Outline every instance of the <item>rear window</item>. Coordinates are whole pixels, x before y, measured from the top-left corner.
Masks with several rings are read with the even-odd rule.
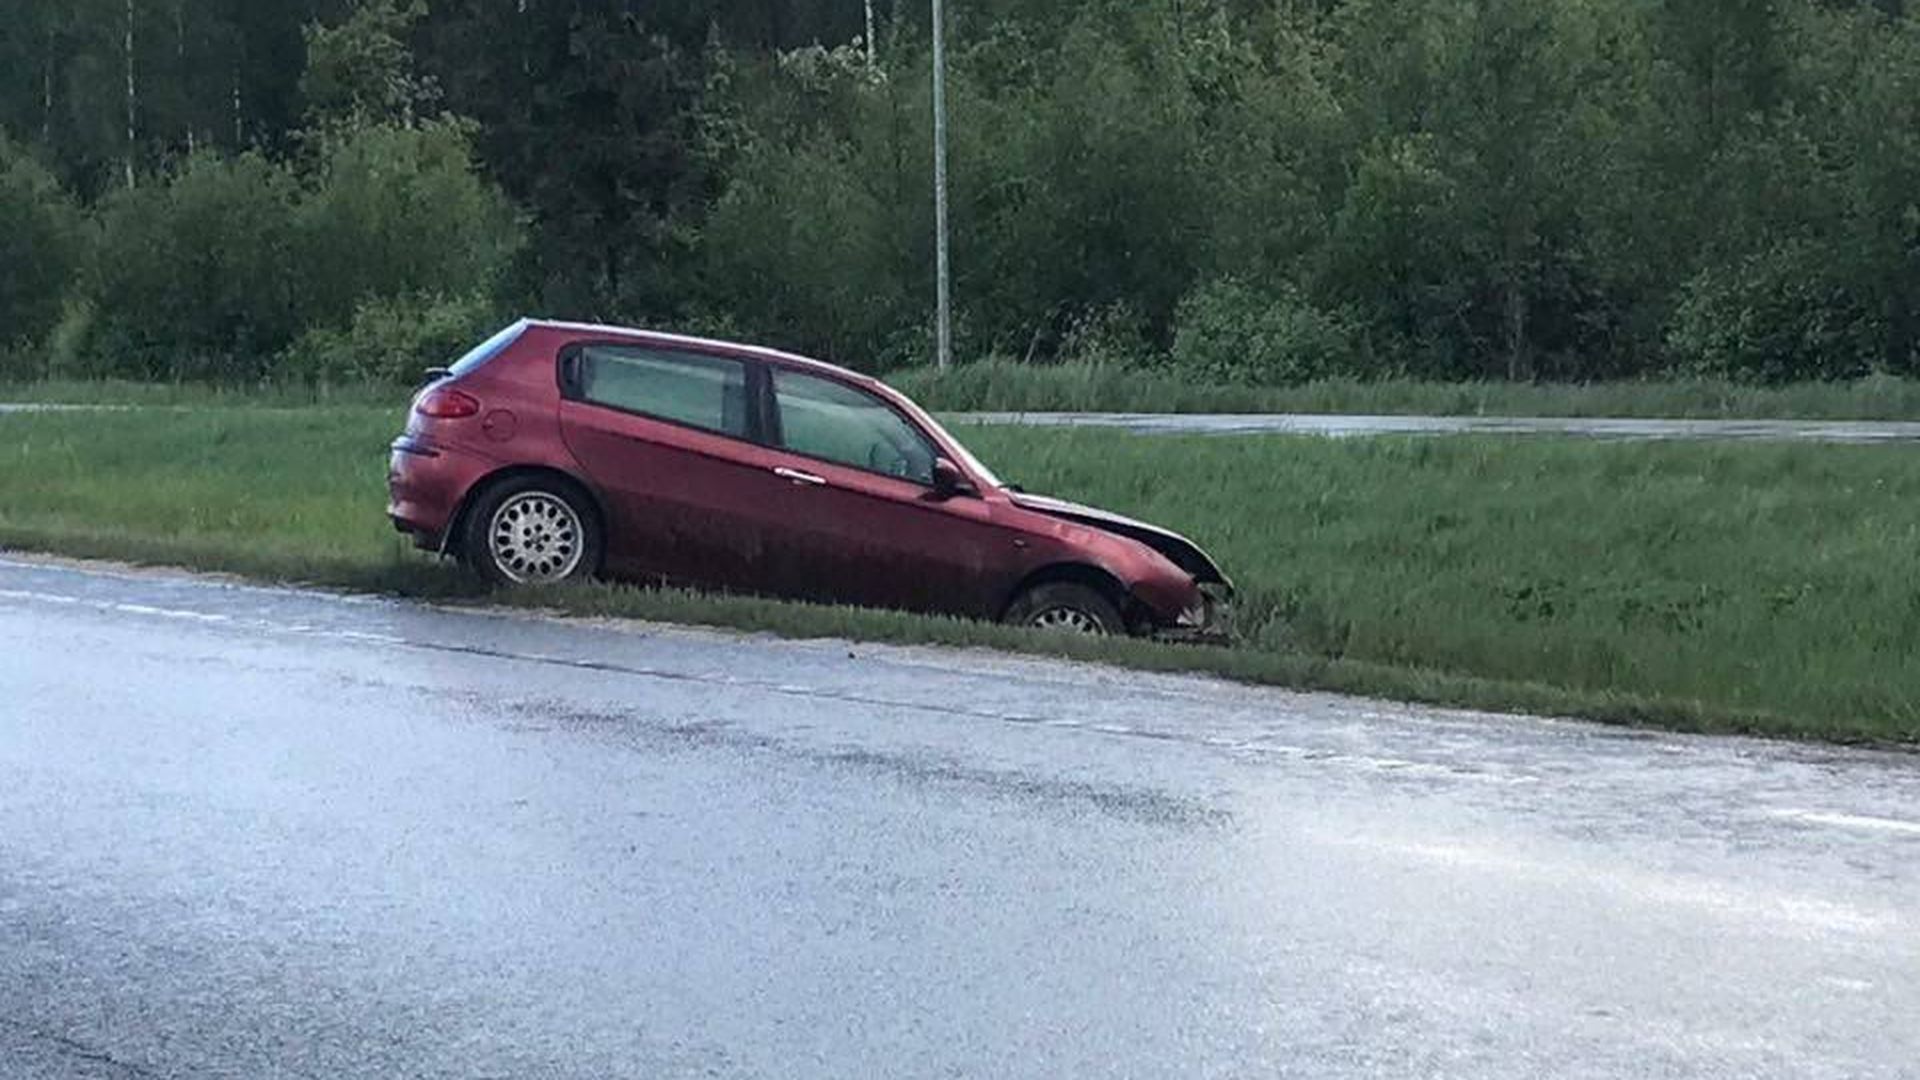
[[[465,376],[477,370],[503,351],[517,339],[527,326],[526,321],[519,321],[503,329],[464,355],[449,368],[453,377]]]
[[[662,419],[738,438],[748,438],[748,402],[746,365],[741,361],[697,354],[621,345],[585,345],[579,350],[577,394],[582,400],[625,411]]]

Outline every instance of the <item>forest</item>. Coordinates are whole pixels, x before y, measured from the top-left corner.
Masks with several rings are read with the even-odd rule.
[[[1320,378],[1557,381],[1707,376],[1759,383],[1920,374],[1920,14],[1904,0],[947,0],[956,334],[962,360],[1117,365],[1218,384],[1283,385]],[[0,28],[0,377],[328,383],[406,380],[519,313],[611,321],[750,339],[879,373],[931,362],[934,306],[930,14],[925,0],[10,0]]]

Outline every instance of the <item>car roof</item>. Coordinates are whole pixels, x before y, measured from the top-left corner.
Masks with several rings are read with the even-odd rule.
[[[690,347],[701,351],[724,352],[757,359],[774,361],[847,379],[866,385],[876,385],[877,381],[866,375],[834,364],[766,347],[737,342],[605,324],[584,323],[547,319],[529,318],[521,321],[529,328],[550,330],[565,333],[603,336],[665,346]]]

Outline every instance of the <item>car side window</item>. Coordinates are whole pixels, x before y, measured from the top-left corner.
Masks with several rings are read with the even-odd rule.
[[[700,354],[623,345],[591,344],[580,347],[573,375],[574,391],[581,400],[629,412],[650,416],[737,438],[748,438],[750,409],[746,365],[742,361]]]
[[[784,448],[794,452],[931,486],[937,452],[922,433],[880,398],[835,381],[778,368],[772,374]]]

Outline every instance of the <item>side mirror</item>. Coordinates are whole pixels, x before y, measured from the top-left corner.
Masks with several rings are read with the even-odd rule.
[[[934,497],[944,500],[960,496],[978,496],[979,490],[950,459],[940,458],[934,462],[932,474]]]

